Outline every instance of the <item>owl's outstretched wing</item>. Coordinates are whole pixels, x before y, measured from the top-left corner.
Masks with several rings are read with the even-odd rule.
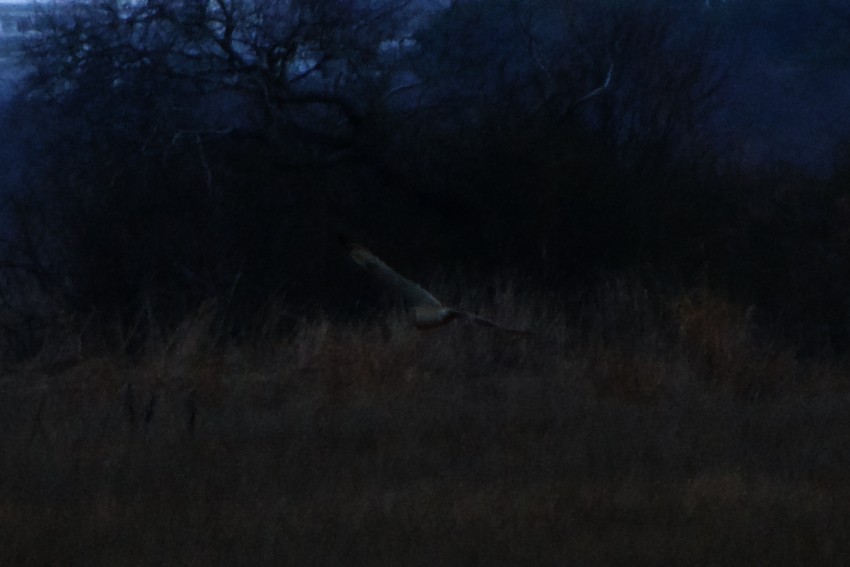
[[[505,326],[475,314],[462,312],[453,311],[461,317],[464,317],[481,326],[496,329],[505,332],[513,334],[529,336],[535,334],[531,331],[522,329],[518,329]]]
[[[403,296],[410,309],[430,307],[435,309],[444,308],[441,302],[426,290],[416,283],[401,275],[386,264],[364,246],[348,241],[341,237],[342,242],[347,249],[351,258],[375,277],[396,291]]]

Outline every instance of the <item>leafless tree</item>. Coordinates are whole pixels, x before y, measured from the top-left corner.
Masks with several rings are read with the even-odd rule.
[[[248,255],[238,249],[252,246],[238,238],[269,242],[260,235],[264,227],[305,221],[285,208],[299,201],[295,169],[321,169],[362,158],[371,114],[379,108],[397,55],[395,46],[415,12],[405,0],[368,1],[330,0],[95,0],[40,8],[35,34],[24,46],[25,61],[31,70],[14,105],[22,138],[29,141],[30,168],[11,204],[17,233],[10,244],[6,259],[58,293],[85,305],[100,302],[122,305],[140,293],[166,294],[170,280],[197,294],[214,294],[231,287]]]

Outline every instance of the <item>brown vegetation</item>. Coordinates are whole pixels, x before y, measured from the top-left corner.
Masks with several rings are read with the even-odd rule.
[[[82,344],[82,359],[57,371],[35,362],[6,370],[0,379],[0,563],[7,565],[84,564],[457,565],[842,564],[850,557],[849,464],[846,364],[838,360],[799,360],[754,323],[750,312],[706,292],[665,300],[629,280],[618,280],[583,295],[578,312],[567,318],[565,306],[540,294],[518,303],[509,286],[487,297],[468,297],[468,308],[499,309],[512,325],[537,327],[537,337],[507,336],[460,322],[428,333],[411,329],[401,316],[353,326],[324,320],[305,321],[284,338],[260,326],[239,342],[220,335],[215,309],[208,308],[170,333],[149,333],[145,349],[133,356]]]

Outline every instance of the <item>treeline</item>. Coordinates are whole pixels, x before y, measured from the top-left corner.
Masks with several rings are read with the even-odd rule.
[[[818,183],[790,171],[753,173],[720,156],[708,125],[723,100],[724,69],[721,28],[713,18],[701,17],[702,3],[571,0],[469,0],[435,11],[410,2],[195,0],[98,1],[44,8],[36,19],[40,33],[24,44],[24,61],[32,68],[4,121],[25,147],[26,168],[7,191],[3,295],[6,328],[20,330],[61,311],[79,320],[136,325],[140,312],[170,326],[212,299],[221,305],[235,333],[274,299],[284,298],[294,319],[320,311],[349,317],[377,298],[336,245],[338,232],[363,241],[403,272],[425,279],[463,277],[476,282],[498,273],[518,277],[524,286],[560,291],[581,287],[610,273],[637,272],[657,287],[681,289],[703,284],[757,309],[758,317],[809,351],[845,349],[848,317],[847,175]],[[19,352],[33,351],[35,340],[21,339]]]

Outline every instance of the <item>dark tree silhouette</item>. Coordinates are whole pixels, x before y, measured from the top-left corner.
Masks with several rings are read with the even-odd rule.
[[[429,12],[415,2],[328,0],[200,0],[126,2],[98,0],[44,8],[35,24],[39,32],[23,47],[31,71],[15,103],[12,120],[28,147],[29,168],[10,204],[16,232],[5,253],[7,267],[57,302],[83,312],[121,313],[130,321],[141,308],[176,320],[211,297],[245,314],[282,292],[296,304],[333,308],[334,287],[352,285],[332,237],[339,229],[381,245],[391,263],[415,277],[427,276],[429,258],[442,258],[448,270],[461,262],[469,274],[520,265],[556,283],[581,273],[632,266],[672,244],[697,247],[693,219],[670,223],[703,185],[684,192],[686,164],[706,154],[700,133],[720,80],[710,60],[710,34],[698,32],[680,4],[661,2],[470,0]],[[419,251],[409,265],[397,261],[411,245]]]
[[[393,55],[386,42],[398,36],[411,13],[403,2],[365,3],[319,0],[293,2],[217,0],[209,2],[152,0],[136,3],[101,0],[45,8],[36,23],[39,34],[25,45],[26,62],[33,68],[15,105],[20,127],[30,135],[30,172],[13,202],[18,238],[11,253],[50,294],[61,295],[81,309],[133,311],[146,301],[181,312],[206,297],[227,294],[244,271],[243,288],[266,292],[293,276],[316,246],[299,242],[326,194],[328,169],[364,160],[368,153],[370,114],[376,110],[392,73]]]

